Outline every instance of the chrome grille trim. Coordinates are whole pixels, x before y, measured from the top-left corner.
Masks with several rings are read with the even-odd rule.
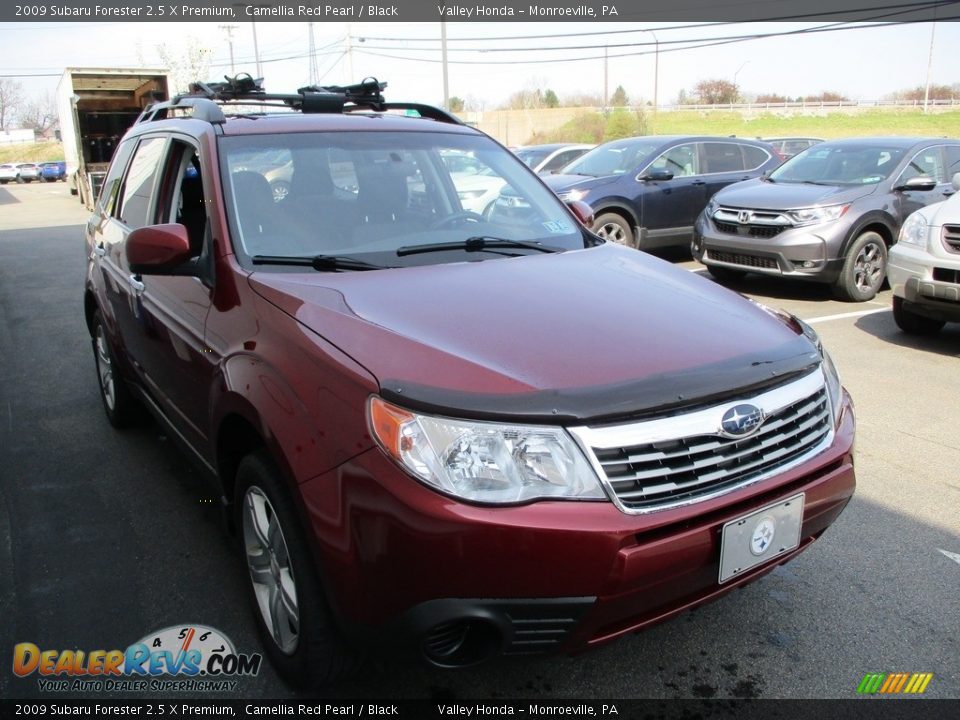
[[[951,253],[960,254],[960,225],[953,225],[945,224],[942,228],[942,241],[946,250]]]
[[[786,385],[753,396],[737,398],[708,408],[677,415],[615,426],[569,428],[600,478],[609,496],[621,511],[630,514],[644,514],[704,501],[761,481],[798,465],[817,455],[832,443],[834,434],[832,409],[821,368]],[[727,410],[746,401],[762,409],[766,419],[756,432],[744,438],[734,439],[719,435],[722,417]]]

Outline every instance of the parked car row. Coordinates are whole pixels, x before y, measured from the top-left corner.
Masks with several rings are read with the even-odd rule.
[[[6,184],[10,182],[29,183],[34,180],[52,182],[59,180],[66,180],[66,164],[62,161],[42,163],[8,163],[0,165],[0,184]]]

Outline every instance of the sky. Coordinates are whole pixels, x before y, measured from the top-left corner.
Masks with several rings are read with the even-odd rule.
[[[875,100],[897,90],[923,85],[926,81],[932,26],[927,23],[790,35],[683,50],[673,41],[737,35],[807,30],[830,23],[761,23],[695,27],[671,23],[448,23],[449,93],[493,110],[519,89],[551,88],[560,96],[582,93],[602,94],[604,86],[604,48],[607,44],[608,93],[622,84],[632,102],[653,100],[655,67],[654,36],[660,41],[658,99],[661,104],[673,102],[682,88],[689,93],[699,80],[715,77],[735,81],[744,93],[778,93],[793,97],[835,90],[855,100]],[[0,76],[15,75],[29,96],[53,93],[64,66],[161,66],[159,45],[181,58],[191,46],[209,49],[212,80],[230,72],[229,34],[216,23],[21,23],[0,23]],[[441,104],[443,94],[439,23],[315,23],[313,28],[319,74],[324,84],[345,84],[371,75],[389,83],[387,99]],[[308,23],[258,22],[256,30],[266,88],[278,93],[308,84]],[[959,83],[960,23],[936,23],[930,81],[936,84]],[[253,24],[237,23],[232,33],[235,70],[255,74]],[[556,45],[587,46],[577,50],[548,51]],[[557,35],[552,38],[510,39],[530,35]],[[615,57],[623,53],[646,53],[629,57]]]

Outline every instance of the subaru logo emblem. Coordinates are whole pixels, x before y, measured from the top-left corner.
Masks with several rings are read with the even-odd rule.
[[[745,210],[738,211],[738,217],[739,223],[743,224],[747,224],[750,220],[752,215],[749,211]]]
[[[767,551],[773,542],[775,531],[775,524],[772,517],[766,516],[756,525],[752,534],[750,542],[750,549],[752,554],[756,556],[761,556]]]
[[[723,435],[733,438],[745,437],[756,431],[761,425],[765,418],[763,411],[759,408],[750,404],[741,404],[728,409],[722,417],[720,430]]]

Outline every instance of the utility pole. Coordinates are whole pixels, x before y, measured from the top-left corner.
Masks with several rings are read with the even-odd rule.
[[[222,24],[217,27],[226,33],[229,47],[230,60],[231,74],[235,74],[234,54],[233,45],[233,33],[239,26],[235,24]]]
[[[655,41],[655,64],[654,81],[653,104],[653,113],[656,114],[658,106],[658,90],[659,68],[659,41],[653,30],[647,30],[653,37]]]
[[[354,82],[353,54],[352,47],[352,31],[351,24],[347,22],[346,48],[347,62],[347,72],[348,76],[347,80],[347,84]]]
[[[608,47],[604,46],[604,71],[603,94],[602,106],[605,111],[607,107],[609,95],[608,88]]]
[[[255,61],[257,78],[262,78],[263,76],[260,57],[259,53],[256,23],[254,20],[252,24],[253,41],[254,45]]]
[[[443,109],[449,111],[450,109],[449,95],[448,72],[447,42],[446,27],[445,20],[441,22],[442,69],[443,93]]]
[[[928,112],[929,95],[930,91],[931,79],[932,61],[934,45],[934,37],[936,25],[935,22],[931,24],[931,30],[926,79],[924,99],[924,114]]]
[[[319,72],[317,64],[314,34],[314,22],[307,23],[309,36],[308,40],[309,74],[308,86],[315,86],[319,84]]]

